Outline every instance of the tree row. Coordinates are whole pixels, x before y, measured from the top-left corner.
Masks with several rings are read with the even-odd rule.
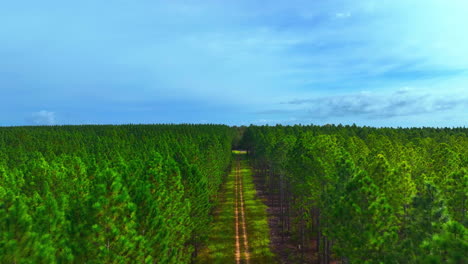
[[[262,186],[280,209],[278,228],[283,236],[292,241],[300,248],[295,253],[300,260],[309,249],[313,252],[317,263],[329,263],[334,260],[339,260],[343,263],[464,263],[468,257],[467,205],[468,187],[468,130],[463,128],[446,129],[420,128],[397,129],[348,126],[261,126],[251,126],[246,130],[242,143],[249,153]]]
[[[218,189],[230,165],[233,129],[226,126],[214,125],[127,125],[123,126],[68,126],[0,128],[0,263],[189,263],[205,240],[213,209],[217,202]]]

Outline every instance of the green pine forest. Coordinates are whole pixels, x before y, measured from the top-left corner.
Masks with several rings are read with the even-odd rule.
[[[445,129],[427,128],[400,129],[326,125],[328,126],[299,126],[249,127],[243,137],[244,147],[249,150],[253,165],[258,172],[266,189],[275,197],[280,209],[280,227],[283,236],[290,236],[302,249],[295,253],[302,255],[310,247],[314,247],[316,264],[333,262],[350,263],[468,263],[468,220],[467,215],[468,175],[468,130],[464,128]]]
[[[231,127],[224,125],[185,125],[99,125],[20,127],[0,127],[0,263],[194,263],[207,243],[225,182],[233,161],[232,149],[246,149],[248,162],[253,169],[256,187],[263,192],[270,205],[279,208],[278,224],[269,227],[279,232],[284,243],[296,245],[296,249],[288,249],[289,263],[465,263],[468,259],[468,219],[467,215],[468,177],[468,128],[378,128],[334,125],[318,126],[265,126]],[[283,246],[272,245],[272,251],[280,257]]]

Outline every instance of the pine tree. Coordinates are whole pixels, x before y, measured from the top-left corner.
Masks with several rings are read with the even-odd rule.
[[[467,211],[468,195],[468,170],[465,168],[461,168],[463,169],[453,171],[450,173],[442,184],[442,187],[444,191],[448,210],[453,219],[463,224],[465,227],[468,226],[468,219],[466,215]]]
[[[420,248],[420,246],[425,240],[430,239],[433,234],[441,233],[444,224],[449,221],[449,219],[445,203],[438,188],[431,181],[426,181],[424,186],[420,192],[414,197],[409,214],[410,221],[407,222],[402,231],[405,235],[398,249],[402,260],[406,259],[407,261],[416,262],[416,259],[423,253]]]
[[[37,244],[35,240],[36,234],[32,229],[33,227],[33,222],[32,218],[28,212],[29,209],[24,201],[24,197],[16,195],[7,189],[0,186],[0,263],[35,263],[30,258],[31,255],[38,250]]]
[[[435,264],[439,263],[458,264],[464,264],[468,258],[468,229],[456,221],[449,221],[443,225],[442,231],[433,235],[421,244],[422,254],[417,256],[417,263],[428,263]]]
[[[94,233],[90,238],[88,249],[90,253],[89,259],[98,263],[124,263],[129,259],[133,259],[135,256],[136,241],[138,240],[135,221],[136,207],[131,200],[126,188],[122,183],[120,175],[110,168],[105,168],[96,174],[95,185],[93,192],[94,197],[92,207],[94,212],[92,217],[94,221],[92,228]]]

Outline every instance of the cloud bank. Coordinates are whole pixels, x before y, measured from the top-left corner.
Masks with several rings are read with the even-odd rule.
[[[388,94],[365,92],[341,95],[329,96],[305,99],[292,100],[286,103],[287,105],[301,106],[306,110],[309,116],[317,118],[342,117],[346,117],[358,119],[362,117],[374,119],[411,116],[441,112],[457,109],[468,109],[468,97],[465,95],[454,95],[450,96],[425,93],[417,93],[410,90],[401,90]]]
[[[56,123],[56,117],[55,112],[53,112],[45,110],[43,110],[36,112],[32,113],[31,118],[33,124],[36,125],[55,125]]]

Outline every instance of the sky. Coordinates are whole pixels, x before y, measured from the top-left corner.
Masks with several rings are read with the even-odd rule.
[[[370,126],[411,127],[425,126],[444,127],[468,126],[468,0],[370,0],[328,1],[294,0],[283,1],[227,0],[180,1],[136,0],[27,1],[16,0],[3,2],[0,9],[0,126],[85,124],[212,123],[233,125],[318,124],[353,124]]]

